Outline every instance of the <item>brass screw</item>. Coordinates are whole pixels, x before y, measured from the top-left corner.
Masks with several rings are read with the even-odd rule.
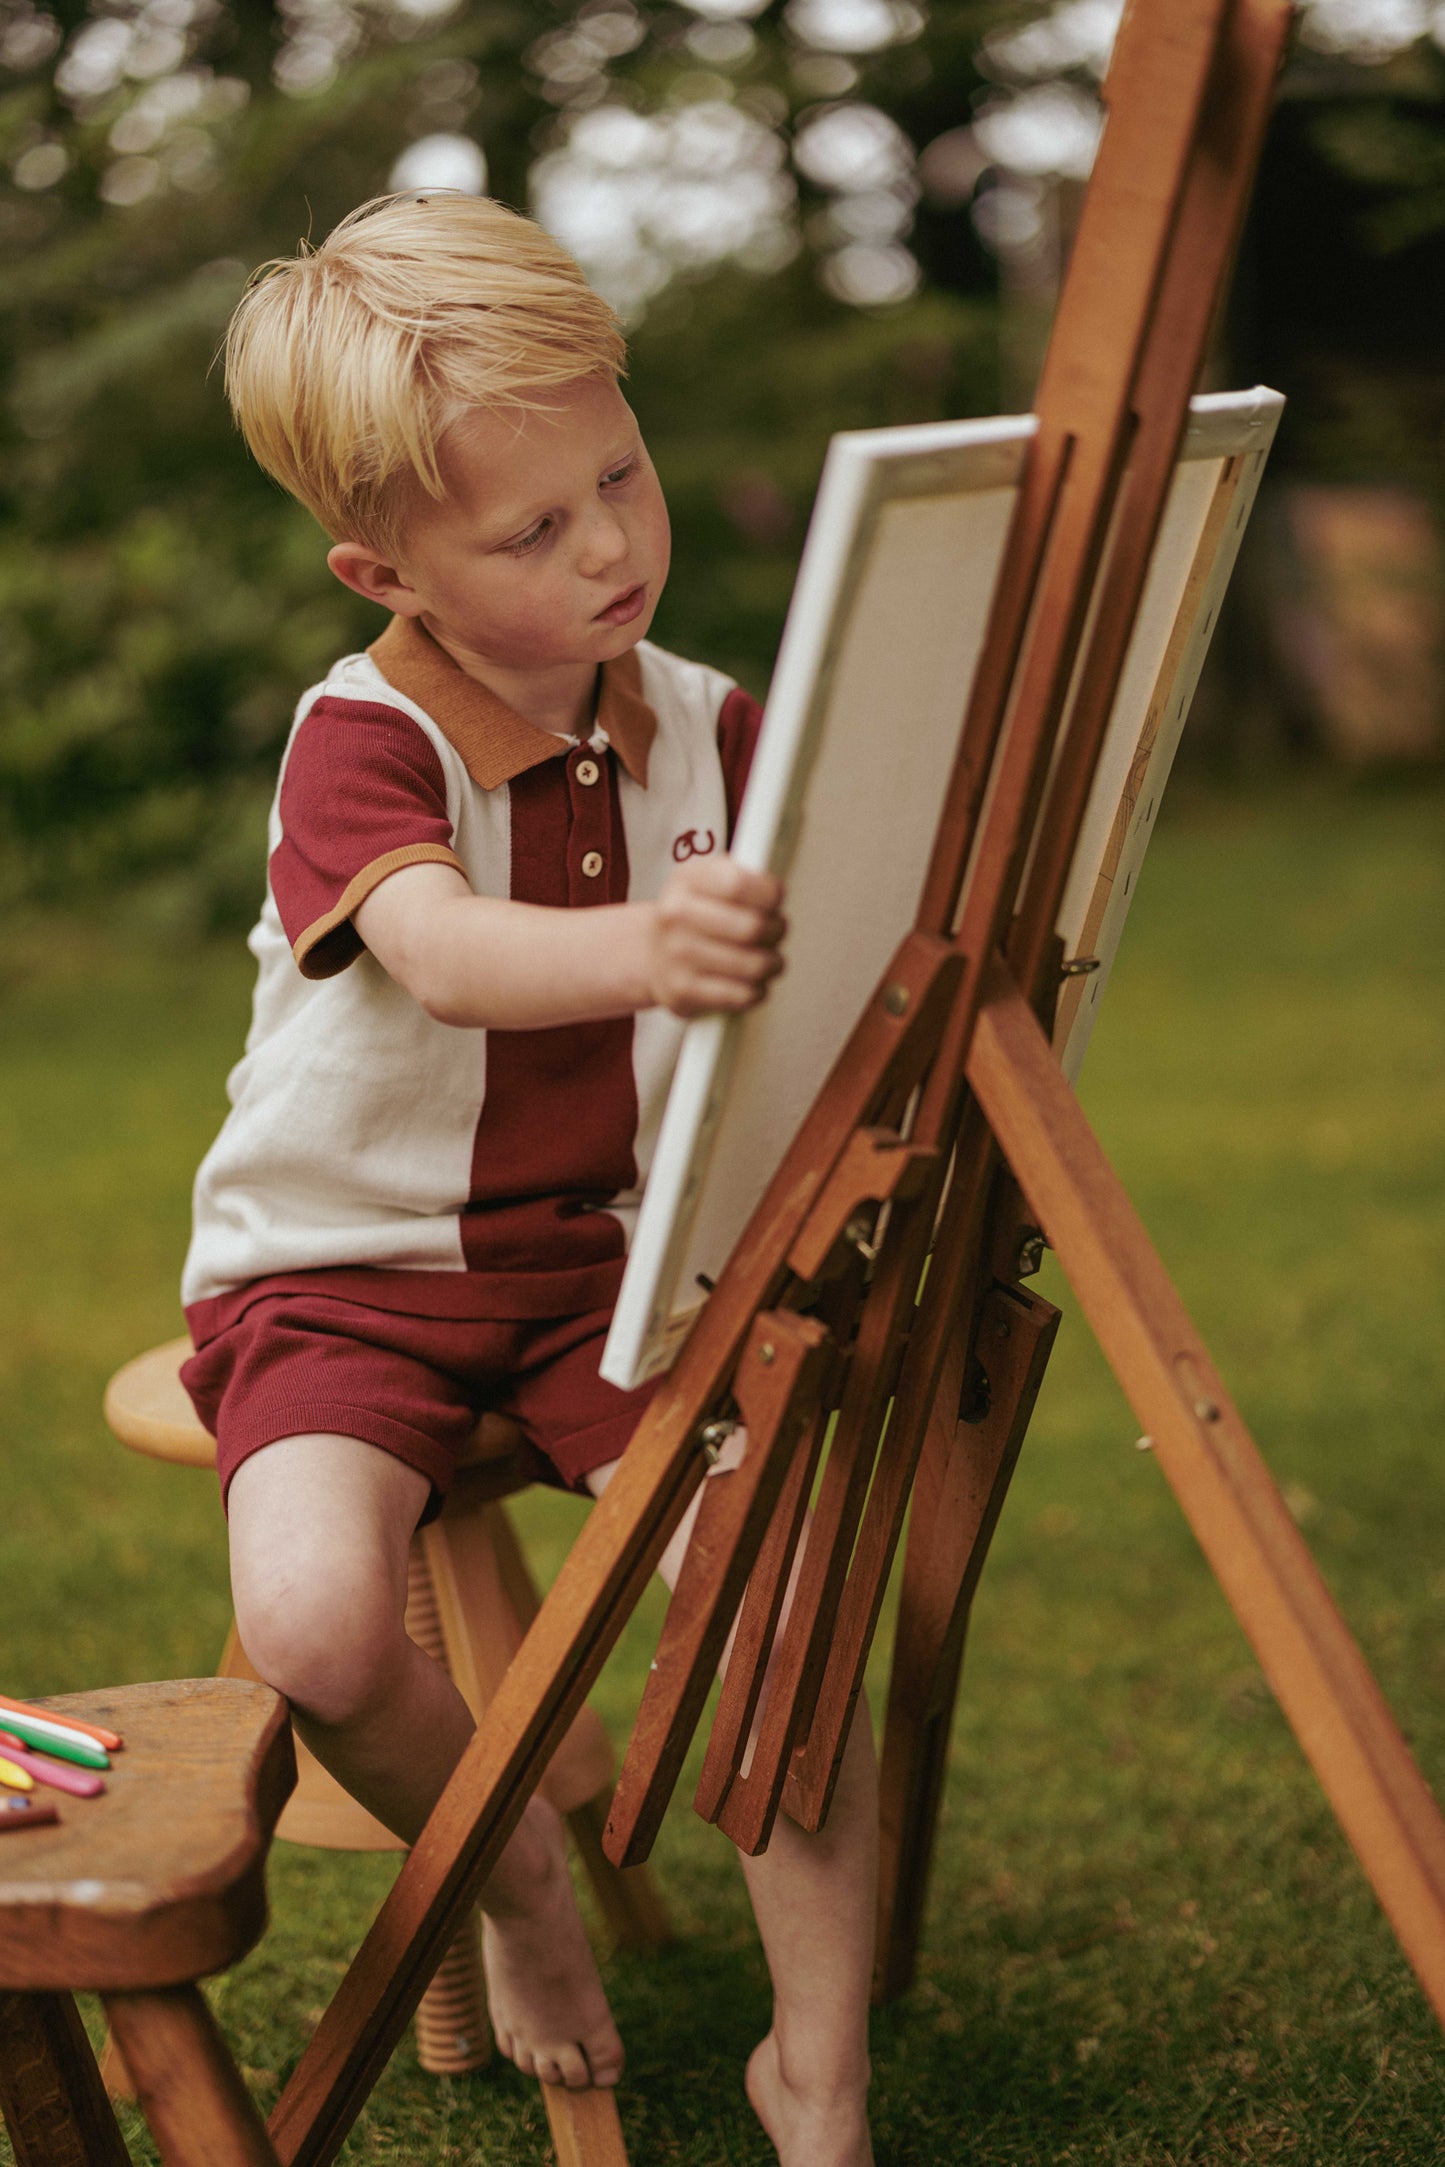
[[[897,981],[888,983],[884,990],[882,1000],[885,1011],[892,1016],[901,1017],[907,1010],[911,998],[909,987]]]
[[[761,1364],[765,1366],[771,1366],[776,1359],[776,1349],[773,1343],[764,1341],[759,1350],[759,1359]]]
[[[736,1422],[724,1418],[707,1423],[699,1433],[699,1440],[704,1457],[710,1467],[717,1464],[724,1446],[737,1428]]]
[[[878,1251],[868,1237],[867,1219],[859,1214],[847,1221],[844,1230],[844,1236],[862,1259],[870,1265],[876,1261]]]
[[[1135,1450],[1141,1452],[1147,1452],[1155,1449],[1155,1439],[1149,1435],[1143,1435],[1136,1440]]]
[[[1217,1404],[1206,1397],[1194,1401],[1193,1412],[1202,1423],[1213,1423],[1219,1419],[1221,1410]]]

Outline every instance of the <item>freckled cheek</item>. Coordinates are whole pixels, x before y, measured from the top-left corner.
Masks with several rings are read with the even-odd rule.
[[[498,615],[508,645],[519,653],[534,656],[542,655],[566,635],[569,628],[567,598],[547,583],[515,594]],[[574,601],[571,614],[577,613]]]

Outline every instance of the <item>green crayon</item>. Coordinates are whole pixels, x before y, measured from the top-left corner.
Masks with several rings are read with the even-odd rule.
[[[103,1770],[111,1766],[108,1753],[94,1741],[64,1725],[62,1721],[17,1713],[7,1708],[0,1712],[0,1726],[42,1751],[90,1769]]]

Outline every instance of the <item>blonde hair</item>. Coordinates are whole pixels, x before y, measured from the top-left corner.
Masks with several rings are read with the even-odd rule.
[[[434,500],[445,495],[438,450],[447,428],[471,406],[537,407],[536,391],[597,373],[622,374],[625,348],[611,307],[589,287],[572,256],[536,224],[492,200],[448,192],[416,191],[373,199],[348,215],[320,245],[261,265],[231,319],[224,346],[226,387],[235,417],[258,464],[312,512],[330,536],[393,553],[419,486]]]

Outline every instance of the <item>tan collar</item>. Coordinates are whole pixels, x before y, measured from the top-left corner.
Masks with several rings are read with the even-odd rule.
[[[397,616],[367,651],[389,684],[422,707],[458,751],[475,783],[489,791],[566,750],[562,740],[517,714],[490,689],[464,672],[416,619]],[[596,727],[604,733],[633,780],[645,787],[651,745],[657,729],[657,717],[643,696],[640,663],[634,650],[602,665]]]

